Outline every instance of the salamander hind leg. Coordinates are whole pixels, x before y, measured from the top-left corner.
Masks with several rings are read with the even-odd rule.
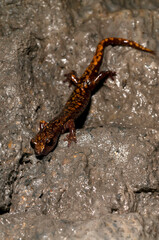
[[[69,88],[73,83],[76,87],[79,81],[79,77],[78,79],[77,74],[73,69],[70,73],[63,75],[67,78],[63,81],[65,82],[69,82]]]
[[[68,128],[69,129],[69,133],[64,140],[67,141],[68,141],[68,148],[73,140],[75,143],[77,142],[76,137],[76,133],[75,124],[73,119],[71,119],[67,121],[64,126],[64,130],[65,132]]]
[[[114,77],[116,76],[116,72],[110,71],[103,71],[99,73],[96,78],[92,81],[91,82],[91,88],[93,89],[97,86],[99,82],[104,81],[105,81],[110,77],[114,82]]]
[[[98,76],[99,76],[99,81],[103,80],[102,79],[106,81],[109,77],[110,78],[114,81],[114,77],[116,76],[116,72],[115,71],[111,71],[107,70],[109,71],[101,71]]]

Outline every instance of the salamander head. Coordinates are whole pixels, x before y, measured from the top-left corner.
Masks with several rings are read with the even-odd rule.
[[[32,138],[30,143],[32,148],[34,149],[36,155],[39,156],[44,156],[46,155],[54,149],[57,143],[59,136],[59,134],[46,134],[46,132],[40,132],[33,138]]]

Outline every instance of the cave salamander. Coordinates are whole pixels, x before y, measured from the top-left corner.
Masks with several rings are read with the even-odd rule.
[[[69,81],[70,83],[75,85],[75,88],[59,115],[49,122],[41,121],[40,124],[40,130],[35,137],[31,138],[31,146],[34,150],[37,156],[42,156],[46,155],[55,148],[56,145],[61,134],[65,132],[68,128],[69,133],[66,137],[67,142],[69,147],[72,141],[76,142],[75,120],[81,115],[86,108],[90,100],[92,92],[97,85],[102,81],[103,81],[110,77],[112,80],[116,73],[112,71],[99,71],[102,61],[105,47],[110,45],[113,46],[127,46],[131,47],[154,54],[152,50],[148,49],[133,41],[121,38],[111,38],[106,38],[99,42],[96,49],[96,52],[91,62],[84,72],[80,78],[78,78],[76,72],[74,71],[66,75],[66,80],[64,81]]]

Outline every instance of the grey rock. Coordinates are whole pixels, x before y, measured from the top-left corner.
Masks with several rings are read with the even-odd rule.
[[[125,47],[108,47],[105,52],[101,70],[108,70],[116,71],[117,75],[114,82],[109,79],[94,93],[88,110],[77,122],[77,144],[73,144],[68,148],[64,140],[65,134],[61,136],[56,149],[43,159],[37,159],[30,146],[30,140],[37,132],[40,119],[49,121],[59,113],[73,89],[63,82],[65,73],[75,69],[79,77],[91,61],[98,42],[106,37],[117,37],[128,38],[157,51],[157,44],[159,28],[158,11],[159,4],[155,1],[55,1],[17,1],[11,1],[7,0],[0,3],[0,44],[1,48],[0,63],[0,102],[1,106],[0,141],[0,239],[110,239],[123,239],[152,240],[159,239],[159,171],[158,167],[159,151],[159,133],[158,129],[159,109],[158,58],[148,53]]]

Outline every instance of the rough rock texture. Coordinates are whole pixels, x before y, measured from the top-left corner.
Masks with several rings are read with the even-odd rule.
[[[77,144],[73,144],[68,148],[63,135],[54,151],[42,159],[36,158],[29,144],[31,138],[37,133],[40,119],[48,121],[58,114],[74,87],[69,88],[67,83],[63,84],[64,74],[75,69],[80,77],[93,57],[97,43],[105,37],[121,37],[131,39],[156,51],[159,37],[159,3],[155,1],[142,0],[136,1],[117,1],[109,0],[93,1],[25,0],[5,0],[0,2],[0,80],[1,84],[0,93],[1,114],[0,133],[0,240],[13,239],[85,239],[89,240],[96,239],[121,240],[126,239],[149,240],[159,239],[159,120],[159,102],[158,57],[150,54],[126,47],[106,47],[101,70],[109,69],[117,73],[114,82],[110,79],[94,93],[89,108],[77,122]]]

